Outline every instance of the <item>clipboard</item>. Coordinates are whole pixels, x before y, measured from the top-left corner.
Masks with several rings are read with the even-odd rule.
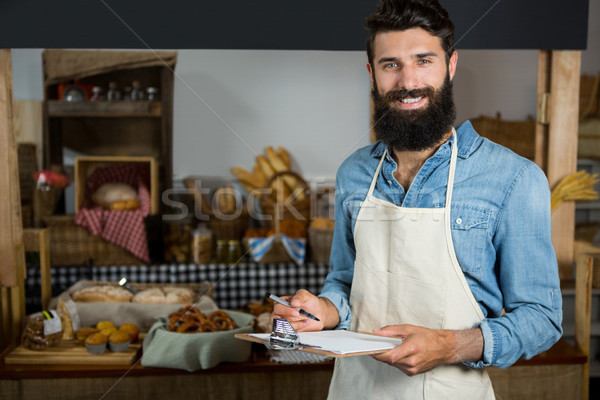
[[[273,348],[273,343],[282,343],[275,349],[282,350],[295,350],[325,356],[337,358],[378,354],[388,351],[401,344],[403,339],[378,336],[368,333],[343,330],[331,330],[296,333],[286,320],[287,326],[285,337],[281,334],[280,329],[275,330],[276,322],[274,320],[274,332],[270,334],[235,334],[237,339],[263,344],[269,348]]]

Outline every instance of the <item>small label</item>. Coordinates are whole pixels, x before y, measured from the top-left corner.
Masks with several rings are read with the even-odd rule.
[[[44,335],[49,335],[57,333],[62,331],[62,327],[61,320],[55,310],[48,311],[44,311],[41,313],[45,316],[44,325]]]

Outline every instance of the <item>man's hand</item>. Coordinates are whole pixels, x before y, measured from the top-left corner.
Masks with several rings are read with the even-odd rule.
[[[274,317],[287,319],[296,331],[315,331],[334,328],[339,324],[339,315],[337,310],[329,300],[325,298],[320,298],[301,288],[294,296],[282,296],[282,298],[290,302],[292,306],[301,308],[317,317],[320,321],[313,320],[301,314],[296,310],[277,303],[276,302],[271,317],[271,321]]]
[[[428,371],[440,365],[479,361],[482,357],[483,351],[483,338],[480,328],[456,331],[450,330],[435,330],[412,325],[391,325],[372,331],[377,335],[391,337],[397,337],[403,339],[403,343],[390,351],[371,356],[375,359],[386,363],[399,369],[407,375],[412,376]]]

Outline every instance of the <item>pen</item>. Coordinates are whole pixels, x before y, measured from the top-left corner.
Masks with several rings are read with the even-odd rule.
[[[316,321],[320,321],[317,317],[300,308],[296,307],[293,307],[289,302],[284,300],[279,297],[268,292],[267,291],[266,296],[267,297],[282,305],[292,308],[296,310],[301,314],[306,316]]]

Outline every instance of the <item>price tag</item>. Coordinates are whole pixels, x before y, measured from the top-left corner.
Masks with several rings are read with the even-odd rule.
[[[51,310],[49,311],[41,311],[45,318],[44,323],[44,335],[49,335],[57,333],[62,331],[62,327],[61,320],[55,310]]]

